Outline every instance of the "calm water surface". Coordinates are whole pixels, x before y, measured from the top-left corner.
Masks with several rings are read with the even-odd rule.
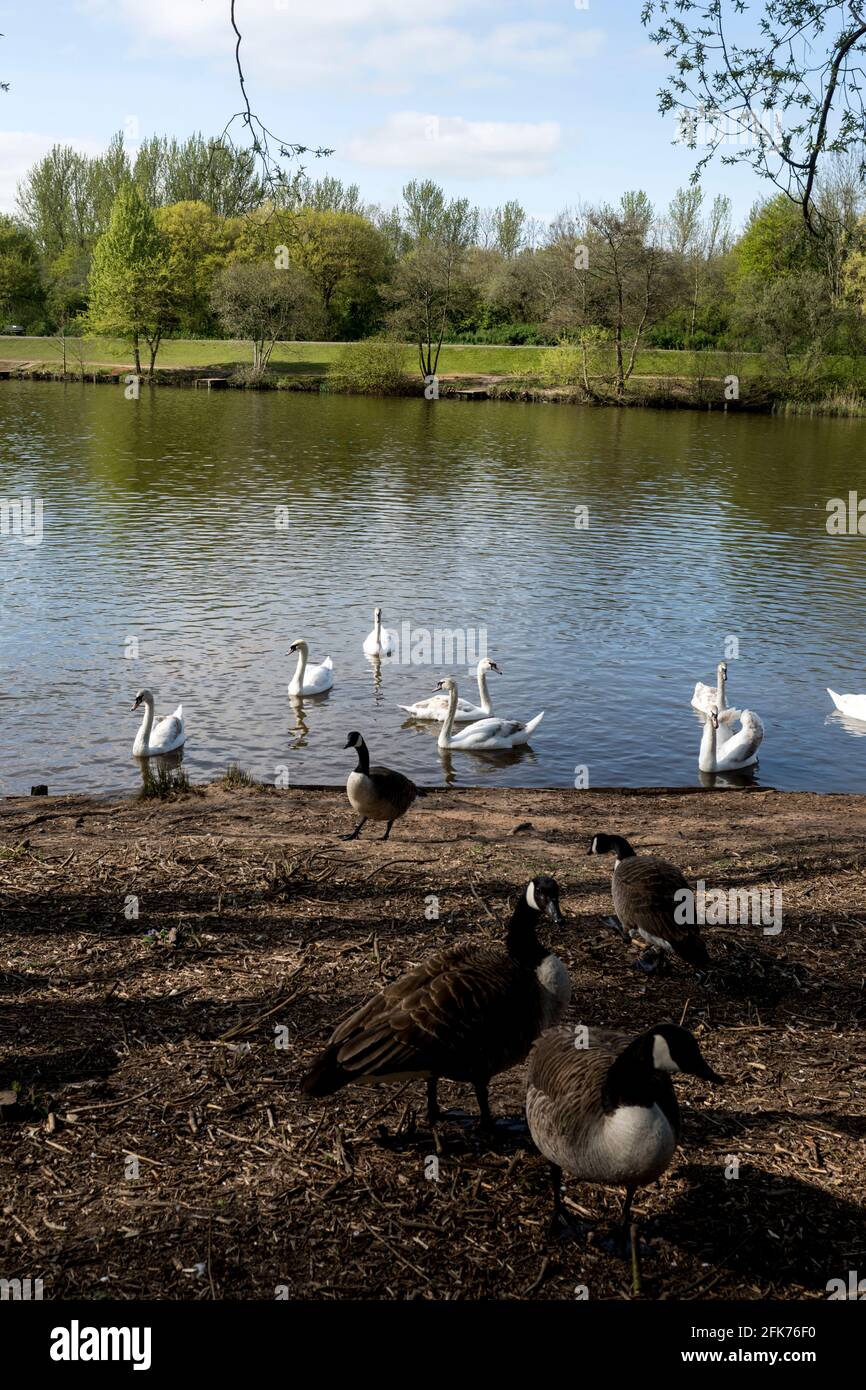
[[[776,787],[861,791],[866,783],[866,729],[834,714],[824,686],[866,692],[866,538],[826,535],[826,499],[866,487],[866,423],[525,405],[161,390],[127,402],[120,388],[0,382],[0,497],[43,497],[45,534],[39,546],[0,536],[0,794],[25,793],[35,781],[60,791],[121,792],[141,784],[131,747],[139,719],[129,709],[137,687],[152,687],[160,714],[183,702],[189,734],[183,762],[193,781],[214,777],[235,760],[267,782],[285,765],[293,782],[342,783],[354,757],[342,749],[347,731],[360,728],[377,758],[425,782],[569,786],[583,764],[593,785],[696,785],[700,723],[688,704],[695,679],[710,680],[728,634],[739,640],[740,657],[729,662],[729,700],[759,712],[767,728],[757,779]],[[439,753],[431,727],[405,726],[396,705],[427,696],[445,670],[441,665],[371,664],[360,651],[378,602],[390,627],[485,629],[489,653],[505,671],[490,681],[496,713],[524,718],[546,711],[530,750],[500,756]],[[331,654],[337,679],[329,695],[294,708],[287,696],[291,640],[307,636],[315,659]],[[575,529],[575,507],[589,506],[589,529]],[[276,508],[287,508],[288,528],[276,528]],[[139,659],[126,657],[130,637],[138,640]]]

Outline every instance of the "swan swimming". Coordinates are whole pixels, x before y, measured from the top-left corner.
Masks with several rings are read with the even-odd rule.
[[[452,733],[458,701],[457,684],[451,677],[438,682],[436,689],[447,692],[449,699],[448,711],[437,741],[439,748],[478,751],[508,749],[528,743],[530,736],[540,723],[544,715],[544,711],[527,723],[493,717],[476,721],[456,734]]]
[[[836,708],[839,712],[849,717],[866,722],[866,694],[840,694],[827,687],[827,692],[831,697]]]
[[[718,708],[714,705],[709,712],[704,714],[705,724],[699,754],[699,770],[703,772],[722,772],[744,769],[757,763],[757,751],[763,739],[764,729],[760,719],[753,711],[745,710],[739,715],[741,727],[721,748],[717,744],[717,732],[720,720]],[[725,711],[724,715],[730,715],[731,711]]]
[[[132,708],[133,712],[143,704],[145,708],[144,716],[133,744],[133,755],[138,757],[153,756],[167,753],[179,748],[184,744],[186,736],[181,703],[171,715],[163,718],[154,725],[154,698],[151,690],[143,689],[137,693]]]
[[[700,681],[696,683],[691,701],[692,706],[703,713],[708,713],[715,704],[720,715],[727,707],[726,698],[727,663],[723,661],[718,664],[717,671],[717,686],[714,687]]]
[[[363,642],[363,650],[366,655],[376,657],[388,656],[394,653],[396,643],[394,633],[382,627],[382,610],[379,606],[374,611],[374,627]]]
[[[478,663],[476,673],[481,704],[475,706],[469,701],[458,697],[454,723],[465,723],[480,720],[493,715],[492,705],[488,691],[486,677],[488,672],[503,673],[496,662],[484,657]],[[448,714],[449,702],[447,695],[441,694],[432,696],[408,706],[397,706],[414,719],[444,722]]]
[[[304,639],[297,639],[290,645],[289,654],[298,653],[298,663],[294,674],[288,686],[288,694],[292,696],[321,694],[332,688],[334,681],[332,660],[328,655],[321,664],[308,664],[309,645]]]

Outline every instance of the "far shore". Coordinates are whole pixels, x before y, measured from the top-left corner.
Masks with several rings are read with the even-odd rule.
[[[437,399],[472,401],[494,400],[573,405],[689,409],[859,417],[866,416],[866,393],[861,362],[838,364],[835,378],[808,390],[771,376],[760,354],[642,349],[623,395],[617,395],[610,377],[591,379],[589,392],[582,383],[545,384],[544,363],[549,347],[467,344],[444,344],[434,386]],[[234,341],[166,339],[151,378],[143,359],[140,390],[159,386],[203,390],[242,389],[413,397],[426,393],[412,348],[406,347],[406,375],[400,382],[362,391],[338,383],[333,370],[346,343],[277,342],[267,372],[253,380],[249,373],[249,345]],[[135,371],[127,344],[113,340],[68,339],[65,373],[59,339],[0,337],[0,378],[119,385]]]

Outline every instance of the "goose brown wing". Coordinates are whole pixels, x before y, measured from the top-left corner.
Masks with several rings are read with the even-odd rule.
[[[600,1120],[605,1111],[604,1093],[609,1069],[633,1039],[633,1035],[607,1029],[591,1029],[589,1048],[575,1048],[574,1030],[566,1026],[545,1031],[536,1041],[530,1054],[528,1077],[528,1112],[531,1128],[534,1122],[549,1133],[558,1133],[570,1139],[578,1136],[586,1126]],[[647,1089],[646,1100],[657,1103],[668,1119],[676,1136],[680,1133],[680,1113],[671,1078],[656,1069],[646,1080]]]
[[[602,1094],[608,1071],[620,1049],[607,1045],[576,1048],[574,1030],[566,1026],[547,1030],[536,1041],[530,1054],[528,1081],[529,1104],[539,1115],[543,1114],[545,1127],[565,1135],[577,1133],[588,1122],[602,1113]]]
[[[612,893],[615,908],[623,925],[667,942],[675,952],[694,964],[705,964],[708,958],[696,924],[677,921],[677,916],[684,916],[687,904],[682,895],[684,890],[690,891],[688,883],[679,869],[666,861],[650,856],[637,856],[619,862],[613,876]]]
[[[378,794],[391,803],[400,814],[404,814],[417,796],[417,788],[411,780],[398,772],[382,766],[372,766],[369,771],[369,776],[374,783]]]
[[[328,1045],[341,1069],[355,1077],[395,1074],[401,1072],[434,1073],[460,1062],[483,1073],[491,1059],[495,1064],[497,1050],[514,1030],[514,1004],[519,985],[515,980],[515,967],[504,951],[467,946],[440,952],[388,986],[336,1029]]]

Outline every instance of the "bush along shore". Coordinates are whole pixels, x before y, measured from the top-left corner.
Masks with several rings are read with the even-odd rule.
[[[698,409],[866,418],[866,391],[821,377],[809,382],[772,375],[641,374],[632,376],[623,392],[617,392],[615,380],[605,376],[590,379],[588,384],[574,380],[556,381],[549,372],[444,372],[425,379],[404,369],[381,372],[347,368],[338,361],[321,371],[275,369],[257,372],[245,367],[167,366],[138,376],[136,390],[158,387],[251,390],[274,390],[350,395],[366,395],[471,401],[495,400],[567,405]],[[135,375],[131,364],[89,364],[64,371],[55,364],[41,360],[18,362],[0,359],[0,378],[36,381],[73,382],[129,387]]]

